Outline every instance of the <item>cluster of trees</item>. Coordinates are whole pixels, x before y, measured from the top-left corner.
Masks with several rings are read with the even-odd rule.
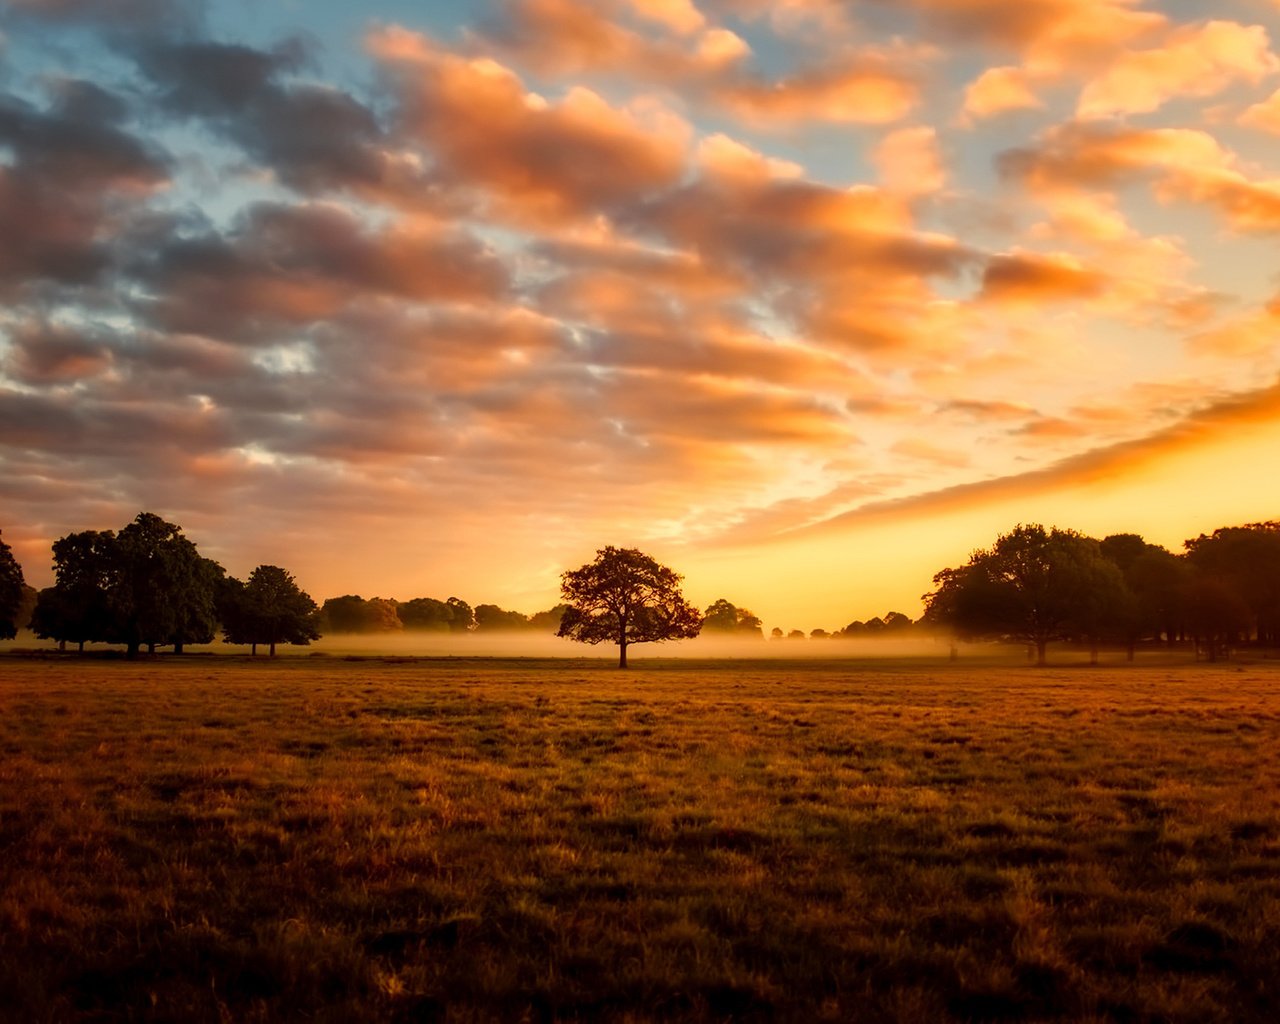
[[[178,526],[150,513],[142,513],[118,532],[89,530],[69,534],[53,543],[55,584],[36,593],[28,624],[38,637],[68,643],[102,642],[125,645],[129,656],[171,645],[179,654],[187,644],[210,643],[220,629],[228,643],[268,646],[274,655],[277,643],[305,644],[318,637],[318,607],[285,570],[268,564],[257,567],[244,582],[228,576],[220,564],[202,556]],[[4,618],[0,625],[10,637],[22,620]]]
[[[1213,661],[1234,646],[1251,642],[1269,646],[1280,644],[1280,522],[1264,522],[1220,529],[1184,542],[1185,553],[1177,555],[1134,534],[1113,534],[1100,541],[1070,530],[1023,524],[998,537],[992,547],[974,552],[964,566],[943,569],[934,576],[935,589],[925,596],[925,621],[963,639],[1001,639],[1024,643],[1034,650],[1038,664],[1045,664],[1047,644],[1057,641],[1087,642],[1095,657],[1101,643],[1125,644],[1130,654],[1143,640],[1174,644],[1189,639]]]
[[[378,597],[365,599],[357,595],[345,595],[323,601],[320,618],[321,627],[325,633],[390,633],[404,630],[447,633],[534,631],[553,634],[558,628],[566,606],[562,605],[530,616],[514,611],[505,610],[494,604],[480,604],[473,608],[460,598],[451,597],[444,601],[423,597],[403,602]]]

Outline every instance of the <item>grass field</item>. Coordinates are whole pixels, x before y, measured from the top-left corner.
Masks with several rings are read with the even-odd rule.
[[[496,1020],[1273,1021],[1280,1006],[1280,665],[1159,663],[1038,670],[977,662],[643,661],[624,674],[599,661],[195,658],[145,661],[0,656],[0,1016],[12,1021]]]

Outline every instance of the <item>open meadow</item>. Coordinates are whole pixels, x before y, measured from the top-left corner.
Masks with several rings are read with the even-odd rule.
[[[1030,669],[1014,660],[640,660],[625,674],[601,660],[171,657],[144,660],[0,655],[0,1017],[16,1021],[514,1020],[861,1021],[1272,1021],[1280,1004],[1280,663],[1205,664],[1151,655],[1135,664]]]

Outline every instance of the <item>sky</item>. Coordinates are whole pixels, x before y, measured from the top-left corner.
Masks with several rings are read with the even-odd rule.
[[[1143,536],[1174,550],[1199,532],[1280,515],[1280,258],[1280,0],[782,0],[518,0],[344,3],[296,0],[0,0],[0,529],[34,586],[51,583],[49,543],[72,530],[119,528],[144,508],[180,524],[202,551],[242,578],[258,563],[284,565],[313,596],[459,597],[532,612],[556,603],[559,576],[607,544],[642,548],[681,571],[695,603],[727,598],[783,628],[833,628],[894,609],[917,615],[933,574],[1021,522]]]

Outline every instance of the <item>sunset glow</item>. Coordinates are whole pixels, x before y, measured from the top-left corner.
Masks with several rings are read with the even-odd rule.
[[[33,586],[51,583],[49,543],[72,530],[117,528],[145,508],[171,520],[238,578],[260,563],[286,566],[311,595],[450,596],[533,612],[556,603],[560,575],[605,545],[643,548],[684,574],[695,605],[726,597],[778,627],[833,628],[895,608],[916,617],[932,575],[1018,522],[1052,523],[1096,535],[1132,531],[1175,550],[1202,530],[1280,516],[1280,259],[1280,2],[1232,0],[1206,7],[1166,0],[488,0],[476,3],[10,0],[0,5],[0,528]]]

